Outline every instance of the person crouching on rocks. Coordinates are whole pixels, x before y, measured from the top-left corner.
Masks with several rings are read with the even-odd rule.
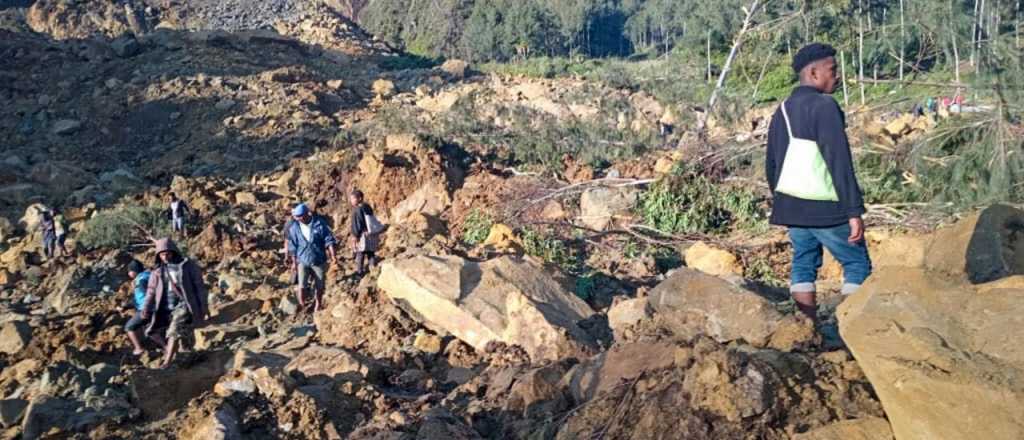
[[[189,335],[192,326],[202,325],[208,314],[207,289],[203,283],[201,271],[194,261],[183,257],[171,239],[163,238],[156,241],[157,267],[151,273],[143,308],[143,319],[149,319],[154,312],[165,308],[170,310],[170,321],[166,336],[167,342],[164,359],[161,368],[169,367],[176,353],[181,338]],[[150,330],[155,326],[156,319],[150,321]]]
[[[128,268],[128,276],[132,278],[134,306],[136,310],[133,317],[128,321],[124,327],[133,346],[133,355],[141,355],[144,351],[141,341],[141,330],[147,323],[147,319],[143,319],[143,313],[150,273],[140,261],[133,259]],[[154,334],[151,338],[161,346],[165,348],[166,344],[162,337]]]
[[[288,255],[295,261],[289,261],[289,268],[293,263],[297,268],[297,284],[296,291],[300,308],[305,309],[306,305],[304,293],[308,280],[312,285],[314,296],[314,312],[320,309],[322,296],[325,289],[325,279],[328,262],[337,262],[335,248],[336,240],[330,227],[322,217],[313,215],[305,204],[301,203],[294,207],[292,214],[294,220],[288,225],[287,236]]]
[[[357,188],[350,193],[349,201],[353,208],[351,216],[351,243],[355,257],[357,269],[357,276],[364,276],[368,270],[367,265],[372,268],[376,263],[376,252],[379,246],[379,235],[372,232],[368,221],[375,219],[372,207],[364,201],[364,194]]]

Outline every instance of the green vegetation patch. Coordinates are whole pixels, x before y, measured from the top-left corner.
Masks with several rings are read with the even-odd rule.
[[[652,185],[648,190],[641,194],[637,208],[641,217],[648,226],[667,233],[721,234],[738,229],[748,229],[761,230],[767,227],[766,217],[761,198],[749,190],[715,183],[696,168],[681,167]]]
[[[132,244],[138,244],[147,242],[147,234],[157,237],[171,236],[171,225],[165,215],[165,211],[160,206],[123,206],[98,212],[91,218],[87,220],[82,231],[77,237],[77,243],[89,249],[112,249],[125,247]]]

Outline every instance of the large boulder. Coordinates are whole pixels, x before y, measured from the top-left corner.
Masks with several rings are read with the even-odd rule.
[[[0,242],[5,241],[16,233],[16,229],[13,223],[5,217],[0,217]]]
[[[19,227],[23,230],[30,233],[38,229],[43,217],[43,212],[50,210],[47,206],[40,203],[36,203],[27,207],[24,214],[18,222]]]
[[[191,440],[240,440],[245,438],[240,431],[240,420],[236,411],[228,404],[224,404],[198,423],[193,425],[187,424],[180,434],[180,438]]]
[[[595,340],[577,324],[594,313],[587,304],[566,290],[563,284],[550,275],[538,264],[530,260],[507,256],[480,263],[472,262],[456,256],[418,256],[384,262],[377,286],[393,300],[428,327],[439,333],[450,333],[481,352],[493,341],[522,346],[534,361],[586,356],[595,346]]]
[[[860,419],[845,420],[828,425],[794,436],[792,440],[893,440],[893,435],[889,423],[885,419],[877,417],[869,417]]]
[[[127,402],[120,402],[108,404],[102,400],[88,404],[76,400],[60,398],[43,395],[33,399],[24,411],[23,419],[21,425],[22,439],[31,440],[42,438],[54,438],[53,432],[82,432],[93,426],[108,422],[117,424],[126,422],[138,411],[128,407]]]
[[[783,315],[764,297],[721,279],[686,267],[678,269],[668,278],[656,286],[649,294],[650,304],[666,327],[677,335],[688,339],[699,334],[705,334],[720,342],[743,340],[755,346],[789,350],[810,343],[814,337],[813,324],[808,320],[792,315]]]
[[[372,380],[378,380],[382,378],[384,371],[383,366],[373,360],[347,350],[340,348],[317,346],[311,346],[304,349],[284,367],[285,372],[294,376],[299,376],[309,379],[319,377],[324,377],[330,379],[342,379],[348,377],[353,378],[357,377]]]
[[[600,187],[587,190],[582,195],[580,201],[580,220],[584,226],[596,230],[603,230],[611,224],[615,219],[629,214],[636,203],[639,192],[633,188],[615,188]]]
[[[1024,347],[1020,343],[1024,321],[1024,288],[978,290],[961,280],[918,268],[883,268],[872,275],[857,293],[846,299],[837,312],[841,334],[877,393],[898,440],[971,438],[998,439],[1024,439],[1024,359]]]
[[[418,213],[429,216],[437,217],[451,205],[451,198],[444,184],[439,182],[434,182],[421,187],[397,205],[392,211],[391,215],[388,219],[391,224],[403,224],[408,222],[413,215]]]
[[[457,59],[451,59],[444,62],[440,68],[443,71],[448,74],[453,78],[458,79],[462,79],[466,77],[469,69],[469,63],[465,61]]]
[[[652,313],[647,297],[622,300],[613,304],[609,309],[607,313],[608,322],[617,339],[622,339],[626,330],[630,327],[635,325],[651,317]]]
[[[232,353],[221,351],[219,352],[204,352],[187,368],[187,375],[175,370],[141,369],[133,371],[128,378],[128,384],[136,407],[140,409],[145,417],[150,420],[157,420],[164,417],[169,413],[186,405],[189,401],[205,392],[210,391],[226,371],[226,366],[232,361]]]
[[[28,401],[16,398],[0,400],[0,427],[5,428],[5,429],[19,424],[22,416],[29,403]]]
[[[975,284],[987,282],[1015,274],[1024,274],[1024,240],[1020,239],[1024,231],[1024,211],[1005,205],[994,205],[961,220],[951,227],[937,230],[925,255],[925,266],[930,269],[964,278]]]
[[[625,381],[634,379],[646,371],[652,371],[673,366],[679,357],[685,363],[685,356],[679,353],[675,345],[664,343],[642,343],[638,342],[616,346],[574,366],[565,377],[572,397],[577,404],[589,401],[602,392],[620,385]]]
[[[16,354],[28,346],[32,337],[32,329],[30,325],[23,321],[11,321],[0,326],[0,353],[11,354]]]
[[[721,249],[701,241],[694,244],[687,249],[684,256],[685,262],[687,267],[712,275],[725,278],[734,277],[742,277],[743,273],[743,268],[737,256],[727,250]]]

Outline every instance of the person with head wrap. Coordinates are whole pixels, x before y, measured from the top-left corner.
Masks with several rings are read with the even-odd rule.
[[[791,293],[799,310],[813,320],[817,321],[816,281],[825,248],[842,264],[844,279],[842,294],[853,294],[871,273],[872,266],[864,238],[864,225],[861,217],[865,212],[862,194],[855,173],[851,151],[845,131],[845,117],[837,102],[830,95],[835,92],[839,83],[834,48],[826,44],[812,43],[800,49],[793,58],[792,66],[799,78],[799,85],[777,110],[770,123],[765,168],[767,180],[773,193],[773,204],[770,220],[771,224],[787,226],[794,253],[791,274]]]
[[[170,238],[163,238],[156,241],[157,267],[151,271],[142,311],[143,320],[149,320],[154,313],[163,310],[170,310],[170,321],[166,335],[167,340],[164,359],[161,368],[169,367],[177,351],[181,339],[190,335],[192,326],[202,325],[208,315],[208,305],[207,290],[203,282],[201,270],[194,261],[183,256]],[[158,319],[151,319],[147,333],[154,331]]]

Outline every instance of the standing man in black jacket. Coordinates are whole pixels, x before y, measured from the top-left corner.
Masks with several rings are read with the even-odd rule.
[[[794,57],[792,66],[798,75],[800,84],[774,114],[769,127],[766,166],[766,176],[773,193],[773,207],[770,219],[771,224],[787,226],[794,251],[791,275],[791,293],[800,311],[817,322],[816,286],[817,272],[822,264],[823,246],[843,265],[844,283],[842,289],[844,295],[853,293],[871,273],[872,268],[864,237],[864,225],[861,217],[865,212],[861,190],[856,178],[850,149],[845,131],[845,117],[836,100],[831,97],[838,85],[834,47],[823,44],[813,43],[801,48]]]

